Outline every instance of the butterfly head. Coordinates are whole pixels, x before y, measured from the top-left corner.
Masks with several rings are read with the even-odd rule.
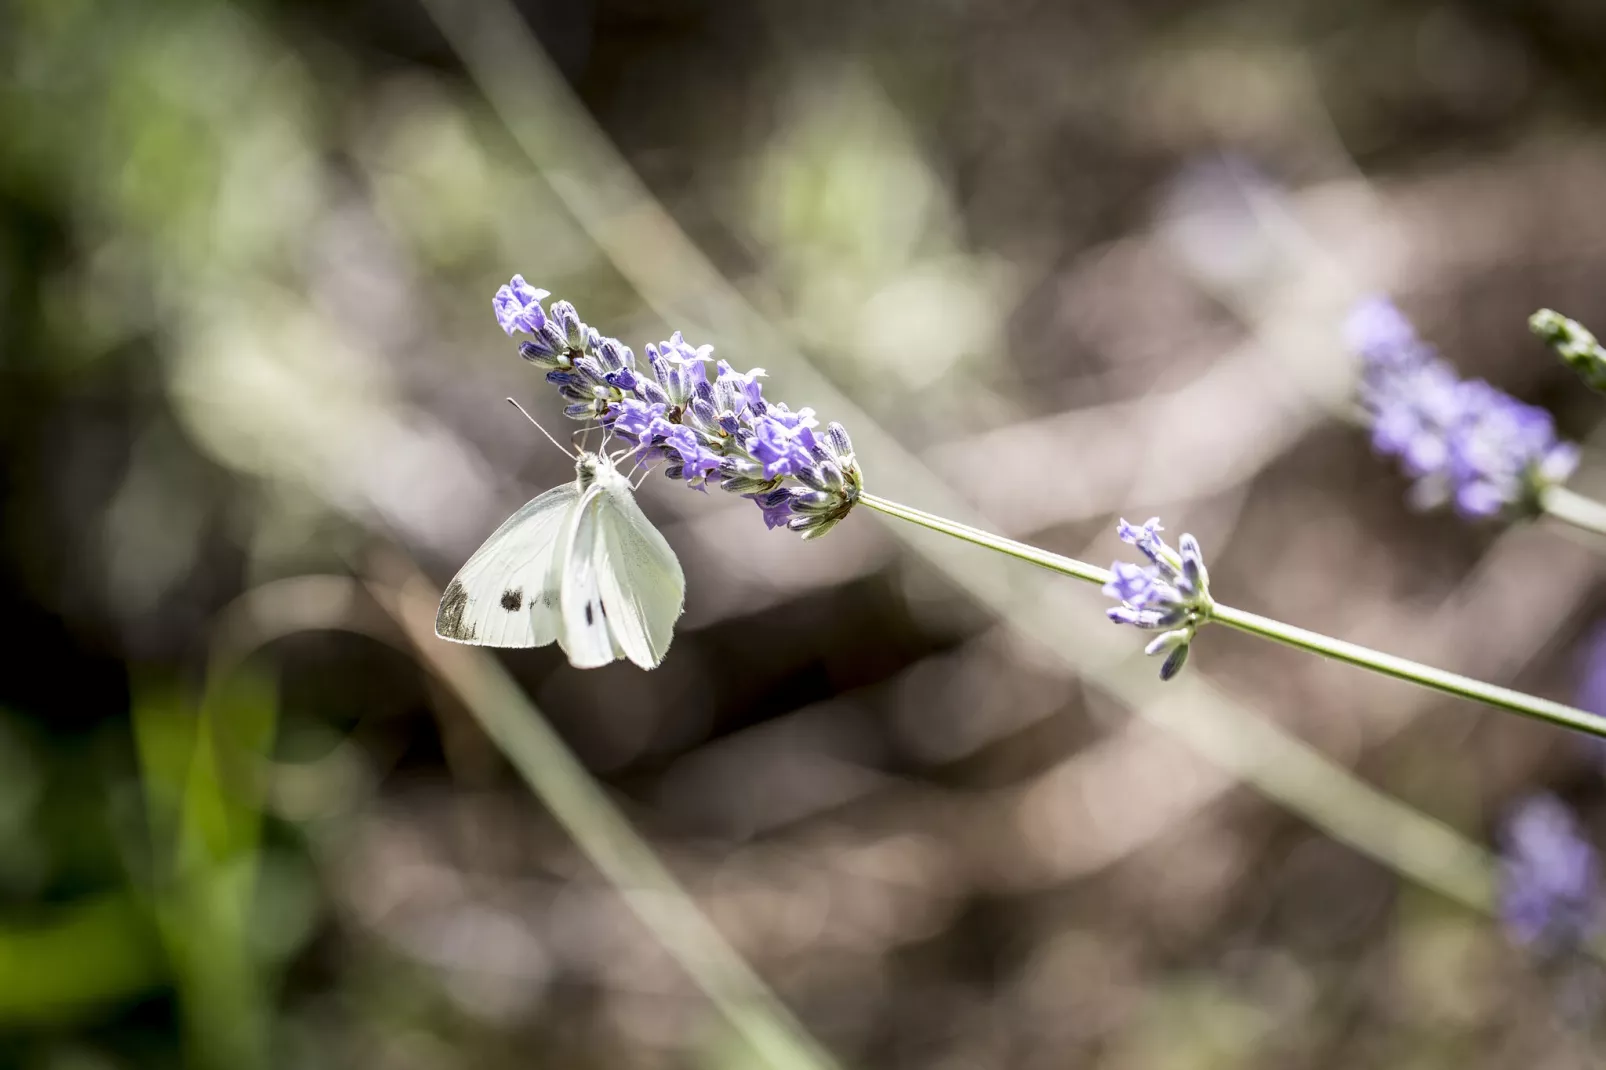
[[[614,463],[607,454],[581,451],[576,459],[577,478],[581,489],[585,489],[616,471]]]

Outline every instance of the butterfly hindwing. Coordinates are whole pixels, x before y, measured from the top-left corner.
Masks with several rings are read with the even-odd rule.
[[[604,502],[597,521],[598,591],[614,646],[641,668],[654,668],[667,654],[675,624],[684,606],[685,578],[673,550],[640,509],[625,478],[620,476],[600,484]]]
[[[605,502],[600,487],[594,483],[585,492],[560,538],[556,555],[552,560],[549,584],[559,592],[560,612],[556,639],[574,666],[582,668],[598,667],[614,660],[618,655],[610,635],[599,583],[599,561],[596,551],[599,517]]]
[[[626,478],[607,466],[598,470],[593,485],[588,488],[553,562],[553,571],[561,573],[562,620],[558,639],[574,665],[589,668],[624,656],[642,668],[653,668],[663,660],[684,601],[684,576],[672,549],[642,513]]]
[[[547,588],[553,561],[567,520],[571,519],[581,493],[577,483],[568,483],[537,496],[509,517],[475,552],[448,585],[437,614],[436,631],[440,637],[458,642],[497,647],[532,647],[552,642],[559,634],[558,588]]]

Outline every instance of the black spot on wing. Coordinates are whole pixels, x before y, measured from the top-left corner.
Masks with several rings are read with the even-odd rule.
[[[503,609],[510,613],[518,612],[523,607],[523,595],[522,588],[515,588],[504,591],[500,600],[500,604]]]
[[[586,625],[590,625],[594,622],[593,604],[587,601],[584,612]]]
[[[469,602],[468,592],[455,578],[448,586],[442,597],[436,620],[436,633],[443,637],[472,643],[477,638],[473,625],[465,620]]]

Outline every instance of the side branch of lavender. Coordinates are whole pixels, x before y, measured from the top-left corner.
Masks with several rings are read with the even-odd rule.
[[[1359,398],[1371,425],[1374,450],[1398,459],[1403,471],[1415,481],[1409,499],[1418,508],[1430,508],[1449,501],[1460,515],[1472,521],[1500,517],[1519,521],[1543,515],[1606,536],[1606,505],[1565,487],[1580,460],[1579,447],[1558,437],[1550,413],[1521,402],[1481,380],[1464,380],[1418,336],[1410,321],[1387,299],[1376,297],[1360,302],[1346,324],[1349,344],[1363,358]],[[1528,323],[1590,386],[1606,391],[1606,351],[1582,325],[1548,309],[1535,312]]]
[[[818,433],[813,410],[769,401],[762,394],[763,368],[741,373],[722,360],[709,376],[712,346],[692,347],[677,330],[669,340],[646,346],[643,361],[627,346],[582,322],[573,304],[559,300],[544,310],[541,303],[549,294],[516,275],[496,293],[493,305],[497,320],[509,336],[523,332],[533,337],[518,346],[521,356],[544,371],[566,401],[565,416],[595,423],[635,448],[633,458],[649,466],[663,464],[663,473],[702,490],[712,478],[721,488],[757,502],[768,528],[784,526],[810,539],[825,534],[852,510],[862,491],[863,479],[846,429],[834,422]]]
[[[1606,393],[1606,349],[1588,329],[1578,322],[1549,309],[1540,309],[1529,318],[1529,329],[1552,347],[1563,362],[1573,369],[1586,384],[1597,391]],[[1540,497],[1540,506],[1547,515],[1600,535],[1606,535],[1606,504],[1579,494],[1561,485],[1553,485],[1544,489]]]
[[[1206,624],[1215,623],[1434,690],[1605,738],[1606,719],[1561,703],[1483,682],[1218,603],[1209,595],[1209,581],[1197,540],[1184,535],[1179,553],[1157,537],[1162,528],[1155,518],[1140,526],[1121,521],[1117,533],[1150,559],[1146,568],[1119,562],[1109,571],[865,493],[860,502],[871,509],[1086,582],[1099,584],[1122,603],[1107,613],[1113,621],[1162,632],[1146,648],[1151,655],[1166,654],[1161,678],[1172,679],[1181,668],[1196,633]]]
[[[1465,380],[1419,336],[1407,318],[1388,299],[1372,297],[1356,307],[1347,324],[1348,342],[1363,360],[1359,399],[1371,423],[1373,448],[1380,454],[1397,458],[1404,473],[1415,481],[1411,491],[1412,505],[1426,509],[1450,502],[1458,514],[1472,521],[1492,518],[1529,519],[1543,513],[1545,492],[1564,483],[1577,467],[1580,453],[1574,444],[1559,439],[1549,412],[1523,403],[1482,380]]]

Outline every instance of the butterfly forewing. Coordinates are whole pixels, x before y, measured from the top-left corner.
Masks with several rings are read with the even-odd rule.
[[[558,587],[547,587],[560,538],[581,494],[577,483],[570,483],[547,491],[524,505],[497,529],[469,559],[447,587],[437,615],[436,632],[442,638],[472,644],[497,647],[532,647],[552,642],[559,635]]]

